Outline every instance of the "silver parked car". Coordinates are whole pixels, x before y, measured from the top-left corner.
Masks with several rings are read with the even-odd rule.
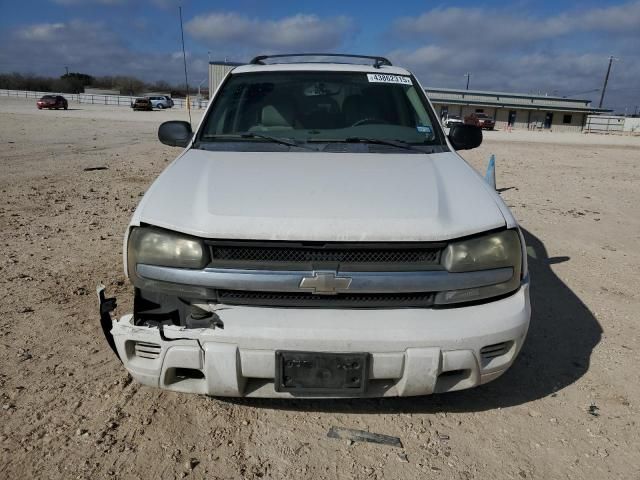
[[[152,96],[148,97],[152,104],[153,108],[161,109],[173,107],[174,103],[170,97],[166,96]]]

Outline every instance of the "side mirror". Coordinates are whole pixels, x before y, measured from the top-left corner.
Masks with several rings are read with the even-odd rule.
[[[473,125],[461,124],[451,126],[448,137],[455,150],[464,150],[476,148],[482,143],[482,129]]]
[[[190,141],[193,135],[190,123],[183,121],[168,121],[161,124],[158,131],[158,137],[161,143],[171,146],[186,147]]]

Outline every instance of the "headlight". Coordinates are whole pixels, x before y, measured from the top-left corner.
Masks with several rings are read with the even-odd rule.
[[[509,293],[517,289],[520,284],[522,268],[522,248],[517,230],[506,230],[501,232],[480,237],[449,244],[442,255],[442,265],[450,272],[464,272],[502,268],[513,268],[513,276],[509,281],[499,284],[468,289],[439,292],[436,297],[436,304],[445,304],[474,301]]]
[[[128,245],[128,254],[129,274],[135,273],[135,265],[140,264],[146,264],[171,267],[199,269],[204,267],[209,259],[202,240],[177,233],[158,229],[141,227],[133,229],[130,235]]]
[[[521,248],[518,233],[514,230],[507,230],[499,233],[454,243],[449,244],[443,255],[442,262],[444,267],[451,272],[464,272],[506,267],[518,265],[521,263]]]

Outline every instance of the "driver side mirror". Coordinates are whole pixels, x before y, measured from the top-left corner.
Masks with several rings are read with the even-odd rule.
[[[186,147],[189,143],[193,135],[190,123],[183,121],[168,121],[161,124],[158,131],[158,137],[162,144],[169,145],[169,146]]]
[[[482,142],[483,137],[481,128],[473,125],[461,124],[451,126],[448,138],[455,150],[463,150],[472,149],[478,147]]]

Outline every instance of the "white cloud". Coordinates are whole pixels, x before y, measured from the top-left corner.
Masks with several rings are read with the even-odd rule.
[[[291,50],[297,51],[310,50],[332,50],[340,46],[353,30],[352,22],[348,17],[342,16],[327,18],[323,19],[315,15],[299,14],[277,20],[260,20],[233,12],[217,12],[196,16],[185,24],[187,32],[204,43],[221,43],[241,47],[256,48],[262,51],[276,51]]]
[[[417,16],[400,18],[393,22],[390,33],[397,46],[387,54],[394,63],[408,67],[418,75],[424,85],[439,87],[464,88],[466,83],[465,72],[471,72],[470,88],[514,92],[536,92],[564,95],[589,92],[586,96],[597,101],[598,93],[592,90],[601,88],[610,53],[623,58],[614,65],[607,92],[605,104],[620,110],[628,103],[637,104],[640,91],[637,80],[640,76],[640,53],[637,48],[640,43],[640,1],[636,0],[622,5],[580,9],[548,16],[532,16],[523,11],[449,7],[435,8]]]
[[[29,26],[18,32],[18,36],[26,40],[47,41],[54,38],[56,34],[63,30],[66,26],[62,23],[38,24]]]
[[[461,8],[457,7],[435,8],[416,17],[401,17],[393,23],[392,32],[400,38],[441,38],[456,44],[469,44],[480,43],[486,46],[500,46],[508,48],[512,45],[519,45],[531,42],[540,42],[574,33],[599,31],[620,34],[629,33],[638,35],[640,30],[640,1],[636,0],[625,4],[558,14],[546,17],[539,17],[520,12],[475,8]]]
[[[131,75],[150,81],[163,80],[172,83],[183,83],[182,51],[153,53],[137,51],[102,23],[73,20],[63,23],[45,23],[30,25],[11,32],[3,32],[0,36],[0,42],[12,45],[11,49],[0,49],[0,65],[3,71],[16,71],[58,76],[64,73],[64,66],[68,66],[70,71],[86,73],[94,76],[111,75]],[[190,73],[199,77],[206,75],[207,66],[205,61],[192,60],[188,51],[187,57]]]

